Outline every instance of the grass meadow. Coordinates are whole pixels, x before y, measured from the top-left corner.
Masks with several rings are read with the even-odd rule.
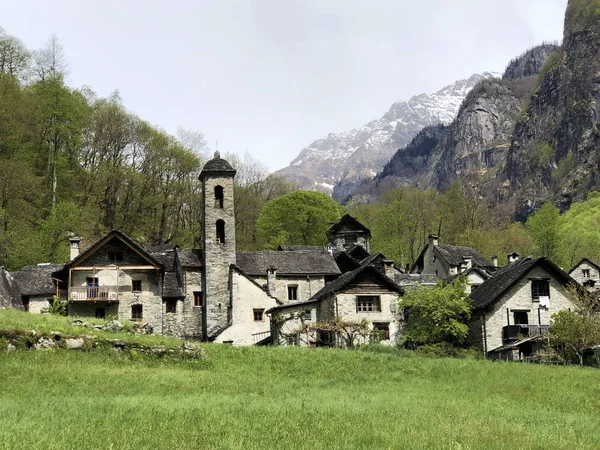
[[[204,360],[165,360],[146,357],[133,358],[108,352],[46,351],[0,352],[0,449],[28,448],[175,449],[224,448],[228,449],[443,448],[465,449],[474,448],[600,448],[600,373],[597,369],[500,363],[485,361],[415,357],[405,352],[387,352],[267,347],[240,348],[207,344]]]

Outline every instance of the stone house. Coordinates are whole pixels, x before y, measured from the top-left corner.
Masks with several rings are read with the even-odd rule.
[[[472,317],[470,327],[470,342],[491,357],[499,357],[518,360],[528,358],[543,346],[546,340],[544,336],[549,328],[551,315],[562,310],[574,308],[567,295],[567,286],[576,284],[575,280],[547,258],[528,258],[519,259],[500,269],[478,287],[470,296],[472,300]]]
[[[75,316],[117,317],[121,320],[139,321],[151,325],[155,332],[187,338],[244,345],[251,345],[268,339],[271,327],[264,311],[280,304],[305,301],[341,274],[332,254],[324,247],[291,247],[272,252],[237,252],[235,238],[235,215],[233,199],[233,180],[236,172],[217,152],[212,160],[206,163],[200,175],[204,207],[202,217],[202,249],[185,249],[173,244],[145,247],[121,231],[113,230],[80,252],[80,238],[71,238],[71,259],[66,265],[42,265],[27,267],[15,274],[24,301],[32,312],[41,312],[54,294],[68,300],[68,314]]]
[[[497,258],[495,258],[493,263],[483,257],[471,247],[466,247],[440,244],[438,236],[434,235],[430,235],[428,245],[424,248],[411,269],[411,273],[434,275],[440,280],[457,275],[473,268],[478,268],[490,273],[497,269]]]
[[[50,307],[54,296],[64,297],[64,292],[59,285],[59,281],[53,274],[57,271],[62,269],[62,265],[42,263],[37,265],[27,266],[22,269],[18,272],[11,273],[12,277],[17,281],[24,310],[34,313],[40,313]]]
[[[579,283],[590,291],[596,291],[600,286],[600,267],[589,259],[583,258],[569,271],[569,275]]]
[[[354,342],[355,344],[367,342],[374,337],[386,344],[394,344],[397,340],[401,319],[397,313],[397,300],[404,292],[402,288],[373,265],[364,265],[354,270],[346,273],[324,287],[307,301],[276,306],[267,311],[271,318],[271,333],[275,342],[281,345],[316,346],[343,346],[348,344],[342,342],[345,336],[343,332],[324,329],[322,325],[340,320],[357,324],[364,321],[369,330],[368,334],[361,332]]]

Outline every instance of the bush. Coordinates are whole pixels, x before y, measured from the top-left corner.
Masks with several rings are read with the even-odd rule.
[[[440,358],[448,357],[466,359],[482,359],[483,355],[481,351],[475,348],[464,348],[456,347],[444,342],[444,343],[431,344],[418,347],[415,351],[417,355],[429,357]]]
[[[49,308],[49,313],[54,315],[67,316],[67,308],[68,302],[65,300],[60,300],[57,296],[53,296],[53,300]]]

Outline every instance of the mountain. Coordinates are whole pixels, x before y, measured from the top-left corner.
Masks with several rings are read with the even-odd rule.
[[[337,134],[331,133],[325,138],[317,140],[302,150],[289,166],[276,173],[297,184],[304,189],[320,190],[331,194],[338,183],[334,197],[341,198],[361,179],[370,179],[384,166],[397,149],[406,146],[414,136],[426,126],[451,123],[464,99],[473,87],[481,81],[500,76],[496,73],[484,72],[447,86],[433,94],[423,94],[412,97],[409,101],[396,101],[380,119],[371,121],[361,128]]]
[[[397,151],[379,174],[372,180],[363,182],[348,194],[355,198],[375,197],[385,189],[401,185],[407,185],[425,188],[433,188],[442,191],[459,178],[473,185],[486,197],[499,190],[496,175],[504,169],[514,130],[523,110],[539,83],[538,73],[546,60],[557,48],[554,44],[545,44],[529,50],[509,63],[508,67],[502,78],[491,78],[480,81],[468,94],[459,108],[457,116],[449,126],[437,125],[425,128],[405,147]]]

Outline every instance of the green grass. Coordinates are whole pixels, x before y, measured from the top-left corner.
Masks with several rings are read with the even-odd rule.
[[[398,356],[403,354],[317,349],[251,347],[245,348],[207,344],[205,360],[163,360],[147,358],[131,359],[106,352],[40,351],[0,353],[0,448],[14,449],[25,448],[61,449],[65,448],[164,449],[231,448],[239,449],[404,448],[600,448],[600,371],[575,367],[539,366],[468,360],[438,359]]]

